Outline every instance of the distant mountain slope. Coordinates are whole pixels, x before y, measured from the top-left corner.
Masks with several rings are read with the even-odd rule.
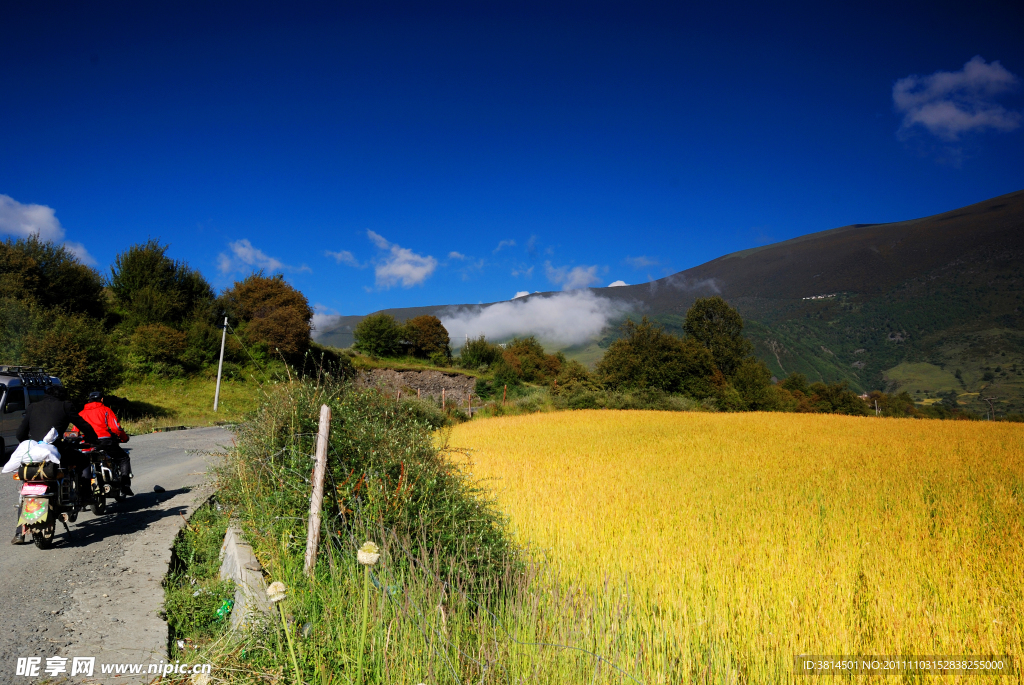
[[[593,289],[594,293],[657,319],[671,329],[677,329],[695,298],[717,293],[737,307],[749,324],[748,332],[760,355],[779,377],[799,370],[815,380],[847,380],[855,389],[910,389],[922,400],[933,401],[952,391],[977,410],[988,406],[980,398],[994,396],[1004,411],[1024,411],[1024,205],[1024,190],[934,216],[902,222],[842,227],[728,255],[650,283],[622,287]],[[351,330],[362,317],[348,317],[319,338],[326,344],[351,345]],[[390,310],[399,320],[425,313],[438,314],[453,309],[448,305]],[[937,373],[924,373],[918,364],[930,365]],[[478,308],[490,305],[461,305],[456,308]],[[614,331],[602,343],[610,344]],[[551,297],[552,292],[530,297]]]

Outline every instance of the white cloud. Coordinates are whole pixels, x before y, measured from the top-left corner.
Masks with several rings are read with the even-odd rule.
[[[334,259],[338,264],[343,264],[357,268],[362,268],[366,265],[361,264],[350,251],[345,250],[337,251],[331,251],[327,250],[324,254],[329,257]]]
[[[658,260],[646,257],[641,255],[637,257],[626,257],[624,261],[632,267],[636,269],[641,269],[660,264]]]
[[[448,259],[461,260],[465,260],[468,258],[463,254],[456,251],[451,251],[448,255]]]
[[[526,278],[531,278],[533,273],[534,267],[532,266],[527,267],[524,265],[520,265],[513,268],[510,274],[514,277],[524,276]]]
[[[946,142],[956,142],[963,133],[982,130],[1010,131],[1021,125],[1021,113],[1006,109],[994,101],[998,96],[1013,91],[1021,80],[1002,66],[998,60],[988,64],[981,56],[974,56],[961,70],[953,72],[938,71],[928,76],[911,75],[896,81],[892,94],[894,106],[903,116],[900,132],[906,133],[919,126]]]
[[[584,343],[597,337],[608,325],[610,320],[626,311],[627,305],[599,297],[589,290],[523,299],[517,292],[517,298],[474,310],[462,310],[439,315],[454,344],[461,344],[467,336],[474,337],[482,334],[491,339],[499,340],[517,336],[533,335],[546,344],[566,346]]]
[[[562,290],[571,290],[588,287],[593,285],[601,280],[597,273],[599,267],[595,265],[587,267],[581,266],[570,268],[565,266],[561,267],[553,267],[550,262],[545,262],[545,272],[548,279],[555,284],[562,286]]]
[[[514,247],[517,241],[509,239],[510,240],[501,240],[498,245],[493,251],[494,255],[500,251],[505,248],[510,247]]]
[[[309,267],[304,265],[297,267],[290,266],[256,248],[248,239],[241,239],[228,244],[231,253],[220,253],[218,257],[218,269],[225,274],[252,269],[257,269],[272,273],[280,271],[312,271]]]
[[[531,293],[528,291],[518,291],[512,299],[516,299],[527,296]]]
[[[377,247],[389,253],[387,257],[375,263],[376,287],[386,289],[399,284],[406,288],[421,284],[432,275],[436,268],[438,263],[434,257],[419,255],[410,250],[391,243],[372,230],[368,230],[367,234]]]
[[[97,263],[81,242],[65,241],[63,246],[74,255],[80,262],[86,265],[95,267]]]
[[[23,204],[6,195],[0,195],[0,232],[26,238],[34,234],[44,241],[60,241],[66,233],[55,216],[55,211],[47,206],[35,204]]]
[[[610,284],[606,287],[618,287],[625,286],[629,285],[629,284],[622,280],[616,280],[616,281],[609,283]]]
[[[319,303],[313,305],[314,310],[314,314],[311,322],[313,327],[312,336],[315,339],[328,329],[332,327],[336,324],[340,317],[336,311]]]
[[[61,242],[65,235],[65,231],[55,215],[55,210],[48,206],[36,204],[23,204],[6,195],[0,194],[0,233],[12,235],[22,239],[34,235],[43,241]],[[67,241],[62,245],[82,263],[91,266],[96,266],[96,261],[88,252],[82,243]]]

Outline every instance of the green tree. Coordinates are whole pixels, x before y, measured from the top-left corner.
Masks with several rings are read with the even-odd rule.
[[[503,361],[525,382],[544,382],[551,378],[556,377],[564,360],[564,355],[558,354],[548,355],[533,335],[525,338],[515,338],[504,346],[502,353]]]
[[[281,274],[268,277],[259,271],[236,283],[222,295],[218,302],[222,309],[239,322],[237,327],[242,338],[250,345],[261,343],[265,345],[269,354],[275,356],[278,351],[291,363],[299,363],[310,345],[313,311],[304,295],[284,280]]]
[[[172,260],[165,254],[170,245],[162,245],[156,240],[151,239],[145,243],[133,245],[116,256],[109,280],[109,287],[122,314],[131,328],[139,325],[160,323],[178,326],[199,307],[208,308],[214,297],[213,289],[199,272],[190,268],[185,262]]]
[[[817,412],[856,415],[869,415],[868,405],[855,393],[848,389],[847,381],[830,384],[817,382],[810,385],[811,396],[810,402]]]
[[[502,349],[486,340],[482,334],[479,338],[470,338],[460,351],[459,364],[462,368],[477,370],[483,367],[489,367],[502,358]]]
[[[121,366],[109,342],[109,338],[100,322],[82,314],[67,314],[58,310],[46,317],[44,327],[31,333],[25,343],[23,358],[25,363],[44,367],[49,373],[59,377],[71,396],[80,399],[93,390],[107,390],[118,386],[120,378]]]
[[[686,335],[698,342],[710,351],[715,365],[727,378],[731,378],[743,361],[752,353],[752,344],[742,334],[744,324],[741,315],[719,296],[697,299],[687,312],[684,328]]]
[[[606,386],[615,390],[632,390],[655,389],[702,398],[712,394],[711,378],[715,370],[714,362],[710,352],[694,340],[679,338],[662,330],[645,316],[638,325],[629,318],[621,327],[622,336],[611,345],[597,366],[597,374]]]
[[[753,357],[749,357],[741,361],[733,376],[732,383],[742,400],[745,409],[752,411],[772,411],[780,409],[780,397],[775,391],[771,379],[771,372],[763,361]]]
[[[448,332],[437,317],[429,315],[422,315],[411,319],[405,322],[404,331],[404,337],[410,344],[412,353],[416,356],[422,358],[429,358],[439,354],[450,360],[451,356],[450,341]]]
[[[373,357],[392,357],[398,355],[401,350],[401,345],[404,335],[403,329],[391,314],[379,313],[370,315],[359,322],[354,331],[354,348]]]
[[[82,263],[64,246],[32,236],[28,238],[0,241],[0,297],[34,302],[46,309],[58,308],[70,313],[80,313],[98,320],[105,316],[105,304],[102,279],[98,272]]]
[[[806,376],[800,373],[793,373],[781,381],[779,385],[783,388],[791,392],[799,392],[806,396],[810,396],[811,392]]]
[[[552,383],[551,390],[554,395],[584,391],[596,391],[602,389],[601,384],[584,364],[574,359],[569,359],[563,364],[557,376]]]

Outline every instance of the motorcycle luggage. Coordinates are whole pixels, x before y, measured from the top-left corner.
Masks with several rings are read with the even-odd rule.
[[[64,476],[64,472],[59,465],[52,462],[43,462],[39,463],[22,465],[19,471],[19,477],[21,481],[40,480],[56,480]]]

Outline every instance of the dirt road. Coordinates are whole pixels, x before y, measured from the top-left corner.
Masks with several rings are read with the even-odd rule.
[[[38,680],[46,677],[47,658],[66,657],[65,671],[52,674],[52,681],[130,683],[151,681],[153,676],[102,676],[101,664],[157,663],[167,658],[167,625],[159,616],[163,598],[162,579],[167,570],[171,544],[191,510],[209,497],[206,469],[232,440],[232,433],[218,427],[137,436],[128,443],[135,476],[133,488],[137,495],[119,504],[109,499],[108,512],[98,518],[84,511],[67,534],[59,525],[53,549],[41,551],[30,544],[15,546],[8,544],[17,519],[18,483],[7,477],[0,484],[0,518],[5,530],[0,550],[0,683],[31,683],[38,678],[15,675],[19,658],[41,657]],[[94,677],[71,676],[74,657],[95,657]],[[154,493],[154,485],[163,486],[165,493]]]

